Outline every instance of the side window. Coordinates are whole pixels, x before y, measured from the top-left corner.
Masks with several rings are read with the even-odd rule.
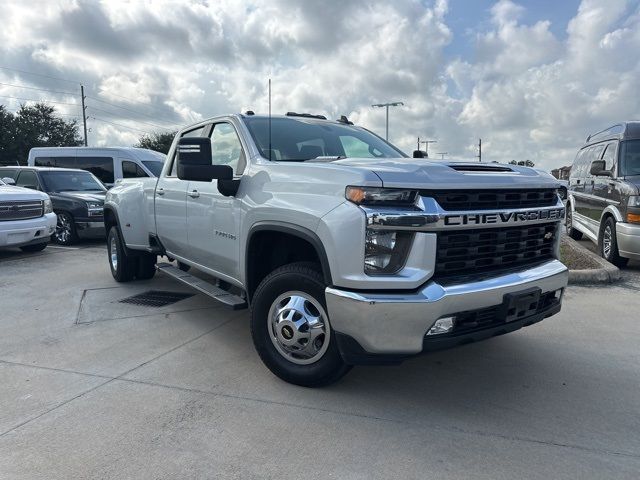
[[[195,137],[199,137],[203,136],[204,131],[207,126],[206,125],[196,129],[188,131],[182,134],[180,138]],[[169,176],[173,177],[177,176],[177,162],[176,160],[177,156],[177,152],[175,152],[172,160],[171,170]]]
[[[602,158],[605,162],[605,169],[611,171],[612,171],[615,165],[615,156],[616,152],[617,142],[610,142],[606,147]]]
[[[4,169],[0,170],[0,178],[4,178],[7,177],[13,179],[14,183],[17,178],[17,170],[13,169]]]
[[[235,173],[239,173],[239,165],[242,169],[244,165],[244,158],[241,144],[233,126],[228,123],[219,123],[214,125],[213,131],[211,135],[212,149],[212,165],[228,165],[232,167]]]
[[[53,166],[65,168],[80,168],[76,167],[77,163],[76,161],[76,157],[51,157],[51,162],[50,166]]]
[[[21,187],[33,189],[38,189],[38,182],[36,172],[28,170],[24,170],[19,172],[18,178],[16,182],[16,185]]]
[[[35,166],[39,166],[54,167],[55,165],[55,158],[53,157],[35,157],[34,160],[34,164]]]
[[[575,179],[579,179],[583,177],[584,165],[586,160],[588,149],[580,150],[575,159],[571,170],[570,177]]]
[[[136,163],[129,161],[122,161],[122,166],[123,178],[131,178],[148,177],[147,173],[142,170]]]
[[[114,161],[112,157],[83,157],[77,156],[75,169],[76,168],[88,171],[92,173],[104,183],[110,184],[114,183]]]

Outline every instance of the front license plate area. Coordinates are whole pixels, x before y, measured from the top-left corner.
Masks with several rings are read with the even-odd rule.
[[[518,320],[531,315],[535,314],[538,308],[539,301],[541,294],[541,289],[537,287],[534,287],[529,289],[504,295],[504,299],[500,311],[500,317],[507,323]]]

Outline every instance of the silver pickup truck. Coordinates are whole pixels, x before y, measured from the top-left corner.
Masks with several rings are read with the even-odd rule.
[[[251,337],[262,360],[273,373],[288,382],[308,386],[326,385],[342,377],[354,364],[395,364],[410,356],[501,335],[535,323],[558,312],[569,273],[559,259],[560,222],[565,213],[555,178],[529,168],[491,163],[436,162],[410,157],[368,130],[351,124],[344,116],[338,122],[305,113],[268,117],[247,113],[208,119],[178,132],[160,177],[121,180],[106,195],[105,214],[110,269],[116,281],[151,278],[157,270],[189,285],[234,308],[251,308]],[[160,255],[173,262],[157,263]]]

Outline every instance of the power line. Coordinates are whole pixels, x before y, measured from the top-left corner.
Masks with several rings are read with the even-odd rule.
[[[29,101],[60,104],[78,106],[78,103],[63,102],[44,99],[34,99],[19,97],[0,95],[1,98],[6,98],[18,100]]]
[[[96,120],[116,126],[136,131],[146,134],[150,134],[151,132],[146,131],[138,129],[124,125],[106,120],[98,117],[92,116],[91,118],[95,120]]]
[[[44,91],[54,93],[68,95],[76,96],[80,95],[78,93],[74,93],[61,91],[57,91],[53,90],[34,87],[30,87],[22,85],[18,85],[5,83],[0,82],[0,85],[8,86],[13,87],[33,90]]]
[[[140,120],[132,118],[130,119],[139,123],[170,131],[172,129],[158,125]],[[108,111],[95,107],[91,106],[90,109],[113,115],[117,115],[116,113]]]
[[[113,107],[121,109],[135,114],[144,116],[158,121],[158,120],[169,125],[174,126],[179,126],[178,124],[170,122],[165,120],[159,119],[153,116],[149,115],[117,105],[99,99],[91,96],[87,96],[87,98],[109,105]]]
[[[14,68],[10,67],[2,66],[0,66],[0,69],[14,71],[19,72],[25,74],[37,76],[72,83],[80,84],[81,82],[70,80],[43,74],[31,72]]]

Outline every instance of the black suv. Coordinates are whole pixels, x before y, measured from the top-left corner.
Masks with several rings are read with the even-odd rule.
[[[621,123],[589,136],[575,158],[570,175],[566,219],[567,232],[573,239],[579,239],[584,235],[597,244],[600,255],[610,262],[618,266],[625,266],[629,259],[640,259],[640,121]]]
[[[16,185],[46,192],[51,198],[54,211],[57,215],[57,227],[52,239],[63,246],[72,244],[80,238],[97,238],[105,236],[103,209],[105,196],[107,189],[94,175],[87,171],[74,169],[41,167],[0,167],[0,178],[13,180]]]

